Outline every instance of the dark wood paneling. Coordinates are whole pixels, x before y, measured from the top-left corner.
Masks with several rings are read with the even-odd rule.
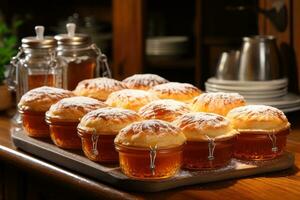
[[[136,73],[140,73],[143,71],[144,57],[144,30],[143,26],[144,16],[144,7],[145,1],[141,0],[113,0],[113,62],[113,74],[114,78],[118,79],[122,79],[128,76]]]

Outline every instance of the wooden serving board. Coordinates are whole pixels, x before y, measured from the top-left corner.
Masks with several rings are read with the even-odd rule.
[[[50,139],[46,139],[40,140],[31,138],[24,134],[23,130],[19,128],[12,128],[12,141],[14,142],[15,146],[25,151],[69,169],[92,178],[112,185],[125,190],[145,192],[154,192],[161,191],[182,186],[205,183],[224,180],[228,179],[239,178],[262,173],[278,171],[292,167],[294,164],[294,155],[288,152],[276,159],[268,161],[252,162],[244,162],[234,159],[231,162],[227,167],[216,170],[202,171],[192,171],[181,170],[173,177],[168,179],[152,181],[144,181],[132,179],[123,174],[117,165],[104,165],[93,162],[86,158],[81,151],[73,151],[60,149],[53,144]]]

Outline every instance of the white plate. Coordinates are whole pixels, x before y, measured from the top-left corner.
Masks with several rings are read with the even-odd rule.
[[[300,96],[296,94],[290,93],[288,93],[288,94],[282,97],[278,98],[270,99],[266,101],[248,101],[249,104],[264,104],[276,107],[283,107],[287,108],[290,107],[294,107],[298,105],[300,106]]]
[[[231,86],[219,85],[213,84],[206,82],[205,85],[207,87],[218,89],[224,90],[239,91],[246,91],[244,92],[251,91],[262,91],[277,90],[282,89],[288,86],[286,85],[266,85],[248,86]]]
[[[224,80],[218,79],[214,77],[212,77],[208,79],[207,82],[213,84],[221,85],[238,86],[246,86],[244,87],[258,86],[265,85],[263,86],[276,85],[283,85],[283,86],[288,84],[288,79],[286,78],[273,80],[267,81],[248,81],[230,80]]]
[[[241,90],[236,91],[224,89],[219,89],[207,86],[206,89],[206,91],[213,92],[236,92],[242,95],[256,96],[257,95],[272,95],[287,94],[287,88],[280,89],[276,90],[258,91],[239,91]]]

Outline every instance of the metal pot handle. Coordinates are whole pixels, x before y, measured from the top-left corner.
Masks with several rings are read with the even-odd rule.
[[[101,52],[100,48],[98,48],[96,44],[92,44],[91,47],[96,53],[98,55],[97,60],[97,65],[99,65],[99,67],[97,67],[97,70],[96,74],[99,75],[100,75],[100,72],[102,77],[106,77],[110,78],[112,77],[110,68],[108,64],[107,57],[106,55]]]

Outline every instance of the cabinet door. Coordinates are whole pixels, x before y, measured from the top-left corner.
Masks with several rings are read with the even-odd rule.
[[[128,76],[136,73],[140,73],[143,71],[144,59],[144,33],[143,28],[144,14],[144,10],[145,0],[113,0],[113,58],[114,62],[112,67],[113,73],[114,78],[119,79],[123,79]]]

